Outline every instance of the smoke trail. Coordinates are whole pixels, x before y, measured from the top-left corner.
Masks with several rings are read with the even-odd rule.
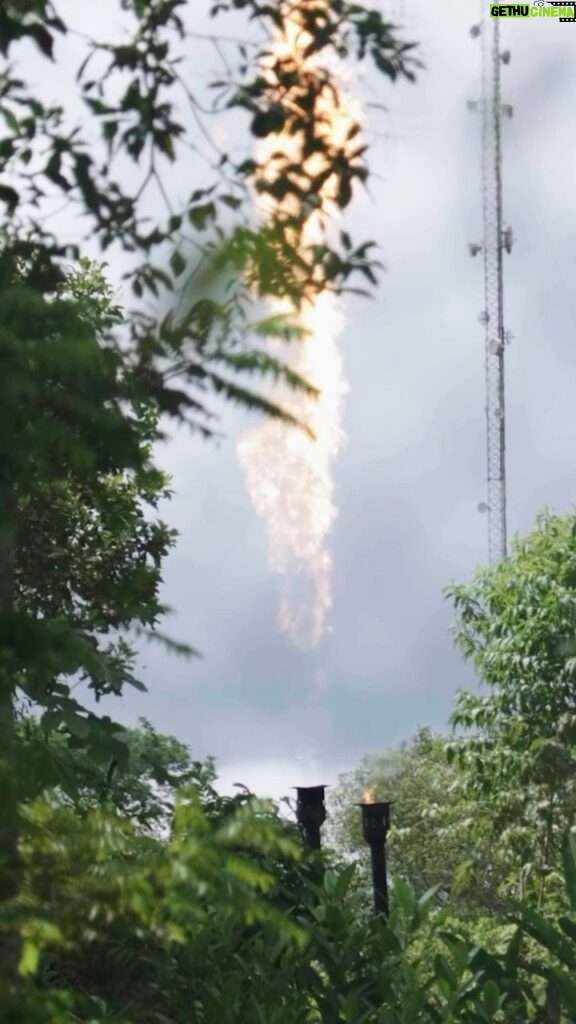
[[[243,434],[238,445],[238,454],[254,509],[266,522],[270,569],[279,576],[280,592],[279,625],[301,649],[311,649],[321,641],[331,603],[332,556],[327,541],[337,516],[334,494],[333,465],[345,438],[342,426],[343,402],[347,388],[338,341],[344,325],[341,301],[327,290],[302,310],[299,320],[306,336],[296,343],[287,363],[321,392],[317,400],[276,387],[270,397],[310,427],[316,439],[312,441],[304,432],[270,419]],[[346,147],[349,132],[356,120],[342,94],[326,90],[322,97],[321,118],[334,146]],[[320,190],[318,210],[309,216],[303,233],[302,245],[324,242],[323,214],[337,211],[330,177]],[[273,47],[274,55],[290,55],[303,70],[310,61],[303,53],[308,41],[299,24],[295,6],[295,15]],[[267,155],[281,151],[298,161],[298,140],[286,133],[260,144],[258,155],[264,165]],[[271,312],[287,312],[287,303],[277,303]],[[277,204],[282,210],[284,199]]]

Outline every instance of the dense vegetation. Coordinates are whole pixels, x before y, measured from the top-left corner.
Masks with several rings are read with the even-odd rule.
[[[218,796],[213,761],[197,762],[178,739],[159,735],[147,721],[129,732],[97,709],[101,700],[144,685],[134,674],[135,650],[144,637],[158,640],[185,657],[195,652],[160,632],[162,565],[176,538],[156,512],[170,485],[154,454],[168,416],[188,423],[199,437],[215,432],[211,394],[285,420],[291,417],[252,382],[272,376],[297,389],[313,390],[263,343],[272,336],[298,344],[298,309],[323,289],[349,289],[356,276],[375,281],[370,241],[358,244],[326,218],[323,238],[307,244],[305,229],[321,184],[329,178],[342,211],[369,173],[356,124],[344,148],[334,146],[322,115],[322,97],[339,95],[333,60],[369,59],[388,80],[414,77],[414,51],[374,9],[340,0],[217,1],[213,16],[242,18],[256,29],[247,42],[209,36],[225,68],[207,103],[208,84],[194,81],[189,48],[200,44],[187,0],[119,0],[120,33],[84,40],[75,107],[47,103],[29,72],[28,57],[55,62],[63,37],[75,34],[50,0],[6,0],[0,7],[0,201],[5,209],[0,242],[0,1015],[1,1024],[243,1024],[567,1021],[576,1019],[576,845],[574,839],[574,601],[576,546],[574,519],[545,515],[504,563],[449,591],[458,617],[456,639],[489,690],[458,696],[450,741],[421,730],[414,741],[343,778],[332,805],[328,852],[313,855],[278,808],[245,792],[232,799]],[[397,804],[391,840],[392,910],[388,921],[371,916],[353,803],[361,783],[392,791]],[[246,153],[238,158],[215,152],[209,180],[183,197],[169,173],[190,155],[209,118],[230,116],[245,135]],[[135,309],[119,308],[105,268],[46,227],[61,200],[77,219],[78,233],[123,256]],[[295,17],[306,40],[305,73],[290,58],[270,58],[269,39]],[[289,132],[296,154],[260,164],[254,140]],[[286,300],[286,315],[262,316],[262,299]]]

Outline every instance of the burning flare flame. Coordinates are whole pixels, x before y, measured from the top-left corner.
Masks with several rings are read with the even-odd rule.
[[[375,790],[373,787],[369,787],[363,790],[361,799],[361,803],[366,804],[372,804],[376,802],[375,797]]]
[[[314,440],[297,428],[269,419],[242,435],[237,450],[253,506],[266,523],[270,570],[280,577],[279,625],[303,651],[312,649],[321,641],[331,600],[332,556],[326,541],[338,515],[334,498],[333,463],[345,439],[342,423],[343,402],[347,389],[338,339],[344,325],[341,304],[335,295],[325,290],[312,304],[305,305],[299,316],[299,324],[304,333],[303,339],[292,343],[290,367],[319,391],[318,399],[277,386],[270,397],[311,429]],[[348,134],[357,119],[344,95],[325,90],[317,109],[332,143],[345,149]],[[272,48],[272,58],[290,56],[303,71],[314,61],[304,54],[309,39],[299,22],[297,3],[282,35],[277,36]],[[335,185],[329,177],[318,193],[318,208],[307,217],[301,245],[321,244],[325,238],[323,219],[327,213],[337,215]],[[260,142],[257,154],[263,164],[280,151],[298,162],[300,158],[299,141],[285,131]],[[313,174],[323,170],[322,154],[307,158],[306,173]],[[294,313],[287,302],[274,303],[271,313]],[[278,200],[276,210],[289,210],[290,199]]]

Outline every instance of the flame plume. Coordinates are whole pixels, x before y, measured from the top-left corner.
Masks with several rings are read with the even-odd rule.
[[[342,423],[343,402],[347,389],[338,341],[344,325],[342,306],[336,295],[327,290],[305,303],[297,316],[304,338],[292,344],[294,348],[286,362],[319,391],[318,399],[277,386],[269,397],[311,428],[314,440],[298,429],[270,419],[243,434],[238,445],[238,454],[253,506],[266,523],[270,569],[280,577],[279,625],[302,650],[312,649],[321,641],[331,600],[332,555],[326,542],[338,514],[334,498],[333,463],[345,439]],[[278,157],[299,168],[308,180],[323,173],[327,158],[320,152],[302,158],[302,140],[287,130],[259,143],[258,156],[265,173],[276,174]],[[332,150],[346,150],[357,117],[341,90],[325,88],[318,98],[315,115]],[[311,39],[303,28],[296,4],[271,49],[270,60],[291,60],[303,75],[316,64],[305,52]],[[316,208],[308,214],[298,243],[304,248],[325,242],[325,217],[338,215],[335,177],[327,177],[316,194]],[[290,213],[295,200],[287,197],[275,202],[275,213]],[[287,300],[273,304],[272,313],[293,313]]]

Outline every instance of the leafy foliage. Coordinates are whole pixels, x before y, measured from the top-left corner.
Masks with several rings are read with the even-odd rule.
[[[479,571],[470,585],[452,585],[448,591],[457,613],[456,642],[466,657],[472,659],[482,682],[490,689],[483,696],[460,691],[452,718],[454,725],[468,734],[454,738],[449,753],[464,768],[470,789],[488,807],[501,854],[513,867],[509,884],[517,897],[529,892],[540,901],[559,893],[560,837],[573,822],[576,809],[575,771],[576,711],[574,622],[576,613],[576,528],[574,516],[561,517],[545,512],[540,515],[535,530],[525,538],[515,540],[509,557],[497,566]]]
[[[354,771],[342,776],[330,799],[333,816],[329,832],[330,840],[341,857],[358,862],[358,878],[368,905],[371,881],[357,804],[363,792],[369,789],[374,800],[392,800],[391,826],[387,842],[387,857],[391,876],[403,878],[421,896],[434,888],[461,924],[501,912],[505,907],[498,890],[501,880],[493,857],[490,832],[483,820],[483,807],[465,793],[465,777],[457,767],[447,762],[445,738],[434,736],[428,728],[421,728],[412,740],[381,755],[364,758]]]
[[[171,535],[162,524],[142,524],[141,501],[156,501],[166,482],[152,467],[150,437],[152,404],[138,401],[120,349],[102,337],[79,301],[49,291],[55,284],[31,285],[38,250],[35,246],[5,247],[0,264],[0,361],[2,365],[0,388],[0,706],[0,782],[5,798],[0,836],[0,894],[7,898],[18,888],[17,810],[21,780],[14,775],[14,712],[17,693],[44,710],[52,726],[63,723],[76,740],[122,754],[121,730],[108,719],[86,713],[71,691],[71,677],[88,682],[97,697],[120,690],[124,682],[136,682],[130,672],[132,653],[126,641],[108,635],[135,623],[143,628],[154,624],[161,609],[157,599],[160,560],[171,544]],[[115,569],[118,559],[132,589]],[[6,954],[13,970],[13,954]],[[122,519],[128,515],[128,532]]]
[[[20,695],[44,711],[44,729],[65,728],[81,746],[92,737],[94,750],[109,741],[120,760],[124,750],[120,728],[84,711],[65,677],[88,684],[97,698],[120,692],[125,683],[145,689],[132,673],[133,649],[122,634],[128,628],[153,629],[163,610],[158,598],[162,561],[174,542],[174,531],[148,515],[169,492],[167,477],[152,464],[152,443],[159,414],[153,402],[134,396],[132,381],[109,330],[122,316],[113,303],[100,269],[85,261],[65,280],[56,297],[48,301],[17,286],[5,303],[4,332],[13,342],[14,362],[21,359],[23,387],[17,387],[17,365],[5,382],[4,478],[17,522],[11,626],[13,664]],[[35,338],[33,312],[36,305],[38,321]],[[8,451],[14,461],[11,473]]]
[[[366,147],[358,143],[360,125],[354,125],[345,148],[332,144],[322,106],[327,93],[338,102],[338,85],[329,58],[369,58],[385,77],[412,79],[418,63],[411,44],[401,42],[379,13],[359,4],[284,1],[273,5],[253,1],[213,4],[213,16],[241,9],[259,30],[252,43],[211,40],[224,68],[221,80],[191,85],[190,53],[207,44],[191,28],[193,10],[187,0],[121,0],[125,32],[86,41],[85,54],[76,76],[84,114],[81,121],[64,105],[48,105],[27,80],[26,68],[18,58],[23,40],[34,40],[45,60],[57,60],[60,41],[72,30],[48,0],[24,6],[10,0],[2,6],[2,53],[15,63],[6,66],[0,97],[0,199],[17,231],[16,250],[29,235],[36,241],[41,266],[35,266],[30,284],[35,287],[43,278],[61,279],[63,259],[80,255],[77,248],[63,246],[44,229],[41,212],[63,199],[104,248],[119,247],[132,259],[127,276],[136,299],[175,290],[180,300],[162,320],[140,308],[128,324],[141,374],[164,411],[185,416],[198,431],[213,432],[212,415],[204,402],[207,390],[273,415],[290,417],[237,377],[287,373],[282,360],[263,355],[249,340],[253,297],[287,298],[294,307],[327,287],[339,289],[357,273],[375,282],[372,243],[336,245],[328,239],[304,246],[304,228],[315,209],[312,200],[322,182],[330,179],[340,208],[349,206],[355,184],[367,181]],[[171,187],[170,168],[188,162],[199,131],[213,153],[210,184],[194,187],[185,200]],[[232,113],[246,114],[246,156],[232,159],[214,144],[210,118],[229,118]],[[308,63],[304,74],[291,60],[271,57],[270,44],[296,18],[309,41],[303,55]],[[294,151],[263,163],[253,154],[253,141],[281,131],[289,135]],[[191,282],[215,266],[219,276],[212,296],[191,290]],[[274,200],[254,215],[254,195]],[[185,389],[167,388],[167,376],[185,381]],[[277,200],[290,196],[289,210]]]
[[[177,788],[192,783],[197,786],[207,813],[221,812],[221,801],[213,787],[216,776],[213,760],[193,761],[188,748],[174,737],[158,734],[147,720],[141,719],[137,728],[125,730],[123,737],[123,758],[117,761],[110,753],[108,760],[95,758],[93,749],[78,745],[66,729],[47,728],[37,720],[27,715],[18,722],[14,765],[27,799],[36,799],[47,792],[52,792],[68,806],[72,806],[82,813],[98,807],[108,807],[131,820],[136,828],[158,835],[169,834]]]
[[[151,837],[135,831],[128,819],[100,809],[77,816],[74,810],[44,799],[28,807],[24,846],[25,884],[12,913],[24,931],[17,1001],[4,1003],[15,1020],[106,1022],[247,1022],[254,1020],[347,1024],[437,1024],[476,1024],[483,1021],[572,1020],[576,1006],[573,972],[576,960],[573,912],[552,920],[526,903],[505,951],[496,954],[457,936],[447,925],[447,910],[435,911],[433,893],[417,898],[408,884],[397,877],[392,884],[392,910],[389,918],[359,919],[350,894],[354,871],[303,852],[290,826],[281,821],[271,805],[251,799],[218,818],[209,818],[193,789],[180,793],[170,838]],[[568,835],[565,842],[566,878],[571,901],[575,905],[576,848]]]
[[[335,1024],[469,1024],[552,1020],[567,1024],[576,1013],[576,991],[572,977],[576,962],[576,844],[571,832],[564,835],[563,860],[568,909],[554,916],[525,902],[501,950],[487,948],[459,933],[450,904],[436,910],[434,889],[419,897],[399,874],[392,879],[390,917],[359,915],[354,890],[356,865],[343,866],[332,856],[303,850],[295,829],[270,802],[258,801],[246,792],[233,799],[219,797],[213,787],[214,765],[191,765],[199,784],[178,790],[169,831],[153,832],[141,828],[163,814],[166,806],[151,781],[162,778],[164,765],[174,766],[167,784],[171,790],[190,769],[189,753],[172,737],[159,737],[147,723],[133,736],[131,768],[123,772],[125,800],[120,787],[104,803],[99,798],[101,777],[62,746],[78,776],[80,793],[72,803],[58,788],[27,804],[22,829],[22,886],[19,894],[0,911],[0,935],[18,929],[22,936],[18,981],[5,984],[0,1002],[0,1020],[46,1024],[134,1024],[168,1024],[268,1021],[284,1024],[331,1022]]]
[[[31,976],[39,967],[41,985],[69,991],[78,1014],[94,1014],[98,1005],[105,1019],[116,1013],[122,1019],[160,1020],[180,1006],[177,1018],[184,1020],[184,1007],[197,986],[208,996],[224,978],[207,957],[224,947],[230,959],[246,929],[264,921],[278,941],[302,942],[302,931],[280,915],[266,897],[275,883],[271,875],[252,860],[251,850],[297,857],[301,851],[292,841],[275,834],[266,805],[255,805],[249,814],[242,810],[215,827],[210,824],[193,791],[182,793],[176,808],[170,840],[161,840],[135,833],[129,821],[104,810],[90,811],[79,819],[73,810],[41,802],[30,808],[23,853],[26,872],[22,896],[13,913],[21,915],[24,940],[20,962],[20,973]],[[188,971],[192,971],[184,992],[179,990]]]

